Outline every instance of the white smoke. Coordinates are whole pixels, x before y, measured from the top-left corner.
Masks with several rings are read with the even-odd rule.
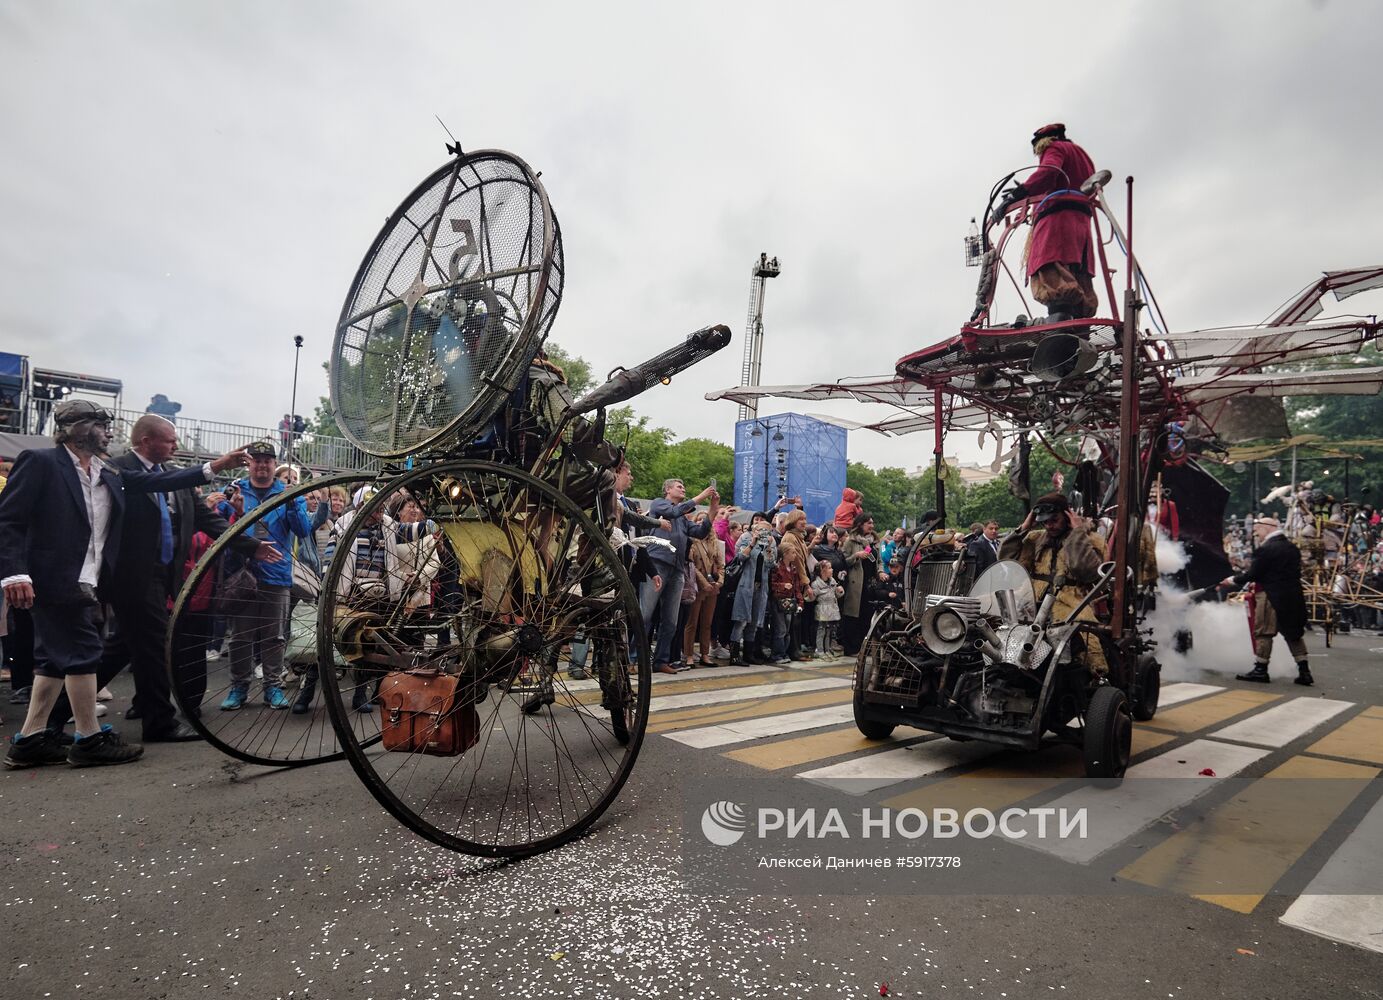
[[[1252,644],[1245,603],[1239,602],[1220,603],[1214,599],[1195,601],[1169,577],[1185,568],[1190,559],[1185,546],[1159,533],[1156,548],[1160,578],[1155,610],[1146,617],[1143,626],[1153,630],[1153,638],[1157,645],[1155,653],[1162,667],[1163,682],[1201,679],[1207,672],[1231,675],[1247,671],[1252,665]],[[1192,648],[1185,654],[1176,652],[1176,634],[1187,629],[1192,637]]]

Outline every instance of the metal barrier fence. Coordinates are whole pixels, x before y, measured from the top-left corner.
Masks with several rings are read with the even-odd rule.
[[[288,461],[289,445],[286,434],[273,427],[234,424],[226,422],[190,419],[179,415],[176,420],[180,453],[206,460],[256,440],[267,440],[275,445],[282,460]],[[294,436],[291,446],[292,464],[310,468],[317,473],[360,471],[374,473],[380,470],[383,461],[366,454],[345,438],[305,433]],[[131,427],[143,412],[122,409],[115,411],[115,422],[112,430],[115,441],[128,441]]]

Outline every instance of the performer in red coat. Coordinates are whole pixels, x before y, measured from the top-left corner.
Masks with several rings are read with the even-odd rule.
[[[1094,257],[1090,231],[1092,210],[1089,199],[1078,190],[1095,171],[1093,162],[1083,148],[1066,138],[1064,124],[1057,123],[1040,127],[1032,136],[1033,151],[1040,159],[1039,168],[1022,183],[1010,189],[994,216],[1001,216],[1010,204],[1022,199],[1034,199],[1034,222],[1027,253],[1027,273],[1034,298],[1049,308],[1049,321],[1094,316],[1099,304],[1093,285]]]

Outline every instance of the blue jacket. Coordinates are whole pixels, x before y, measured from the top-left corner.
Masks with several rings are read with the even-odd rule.
[[[711,532],[710,521],[693,524],[683,515],[696,510],[697,504],[689,499],[677,505],[662,497],[651,502],[648,516],[654,519],[667,519],[672,525],[671,532],[657,527],[650,534],[671,541],[675,551],[670,553],[660,547],[650,548],[650,554],[660,569],[679,571],[686,566],[690,540],[704,538]]]
[[[313,531],[304,498],[300,496],[289,503],[279,505],[260,520],[256,526],[263,525],[270,539],[284,557],[282,561],[275,563],[260,561],[251,563],[257,578],[263,585],[289,587],[292,583],[293,536],[310,540]],[[262,491],[251,485],[249,478],[242,478],[238,483],[244,497],[244,515],[248,516],[260,503],[268,502],[287,489],[278,478]],[[252,534],[259,534],[251,527]]]

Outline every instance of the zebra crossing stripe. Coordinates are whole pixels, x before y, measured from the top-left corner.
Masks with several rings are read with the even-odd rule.
[[[1295,698],[1216,731],[1215,737],[1261,746],[1280,748],[1315,729],[1330,719],[1352,707],[1352,702],[1319,698]]]
[[[928,812],[938,808],[952,808],[963,812],[973,809],[1001,810],[1038,794],[1044,793],[1084,774],[1083,758],[1079,748],[1057,744],[1036,752],[1018,751],[1006,752],[992,763],[955,777],[936,781],[885,800],[882,804],[896,809],[915,808]],[[1131,753],[1136,756],[1173,741],[1174,736],[1134,727]]]
[[[853,759],[800,773],[797,777],[852,795],[862,795],[900,782],[917,779],[994,755],[1003,749],[1000,745],[975,741],[961,743],[945,739],[931,740],[883,753]]]
[[[1226,690],[1223,686],[1186,682],[1178,682],[1161,687],[1159,695],[1159,710],[1171,707],[1196,698]]]
[[[1283,924],[1334,941],[1377,952],[1383,952],[1383,852],[1378,849],[1383,840],[1383,800],[1379,800],[1368,812],[1307,886],[1305,892],[1292,903],[1280,919]]]
[[[1281,698],[1281,696],[1258,691],[1230,690],[1180,706],[1166,712],[1159,710],[1155,718],[1146,724],[1152,728],[1166,731],[1188,733],[1198,731]]]
[[[1291,758],[1217,808],[1203,820],[1181,830],[1142,855],[1118,874],[1137,883],[1184,892],[1207,902],[1243,913],[1250,913],[1304,852],[1324,833],[1381,771],[1360,765],[1298,756]]]
[[[799,710],[851,702],[852,695],[849,687],[777,697],[762,703],[716,705],[666,711],[652,718],[647,727],[647,732],[658,733],[677,729],[743,720],[771,713],[776,717]],[[846,720],[853,720],[853,711],[846,716]],[[769,729],[762,735],[775,735]]]
[[[830,706],[809,711],[740,720],[664,734],[669,739],[697,748],[710,748],[772,736],[838,725],[853,720],[853,705],[848,703],[842,705]]]
[[[1031,816],[1023,825],[1028,835],[1012,842],[1024,847],[1078,863],[1087,863],[1131,837],[1162,816],[1195,800],[1220,782],[1267,755],[1271,751],[1202,739],[1178,748],[1175,753],[1164,753],[1129,768],[1122,783],[1115,788],[1083,787],[1043,804],[1070,812],[1084,808],[1090,821],[1085,838],[1039,838]],[[1200,775],[1204,769],[1214,771],[1214,777]],[[1146,778],[1182,780],[1140,781]]]
[[[760,684],[717,690],[680,693],[652,697],[650,711],[657,712],[693,707],[742,702],[812,691],[846,688],[852,686],[850,681],[829,677],[819,677],[779,683]]]
[[[762,675],[775,673],[781,675],[785,673],[781,667],[770,665],[746,665],[742,666],[724,666],[713,668],[699,668],[676,675],[652,674],[654,690],[665,685],[684,691],[721,687],[728,681],[732,683],[763,683]],[[560,687],[572,692],[599,692],[599,680],[592,678],[581,680],[570,680],[564,673],[559,679]],[[811,676],[802,671],[791,671],[795,676]]]

